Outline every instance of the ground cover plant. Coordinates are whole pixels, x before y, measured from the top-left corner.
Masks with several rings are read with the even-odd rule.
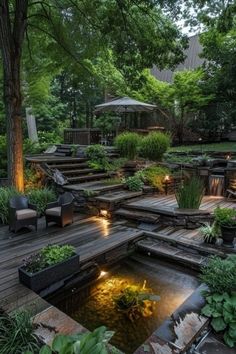
[[[219,236],[219,231],[217,226],[215,222],[212,225],[208,223],[207,224],[202,226],[199,230],[201,235],[203,236],[204,242],[209,243],[215,243],[217,239]]]
[[[35,326],[32,323],[31,318],[31,314],[26,311],[21,311],[15,312],[10,315],[5,314],[5,313],[0,311],[0,354],[21,354],[24,352],[32,351],[34,353],[39,353],[39,343],[34,333]]]
[[[186,152],[197,151],[201,153],[210,151],[215,152],[236,152],[236,146],[235,142],[230,142],[210,143],[205,143],[200,144],[187,145],[183,145],[172,147],[170,147],[168,151],[171,152],[178,152],[178,151],[182,152]]]
[[[169,168],[160,166],[150,166],[141,171],[141,174],[145,182],[156,188],[161,192],[165,191],[164,190],[164,181],[166,176],[168,176],[170,177],[172,173],[171,172]]]
[[[164,154],[168,149],[170,146],[171,142],[171,138],[169,134],[160,132],[152,132],[146,136],[141,140],[140,147],[140,156],[141,156],[148,159],[152,161],[161,161]]]
[[[86,155],[89,160],[88,163],[91,168],[98,170],[110,170],[110,166],[109,159],[107,153],[107,152],[104,146],[97,144],[96,145],[92,145],[87,147],[85,150]]]
[[[73,246],[69,245],[48,245],[40,250],[37,254],[32,255],[27,258],[23,260],[23,269],[30,273],[35,273],[44,269],[67,260],[76,254],[75,249]]]
[[[202,308],[202,314],[211,318],[211,325],[215,331],[222,334],[225,342],[230,347],[234,347],[236,344],[236,256],[232,255],[224,259],[214,256],[210,258],[207,265],[202,268],[202,272],[200,279],[208,286],[208,290],[203,293],[207,304]]]
[[[179,209],[199,209],[204,193],[204,187],[203,183],[200,179],[196,177],[192,177],[192,178],[185,180],[181,186],[176,190],[175,194]]]
[[[136,133],[128,132],[124,132],[116,137],[115,141],[115,145],[118,149],[120,153],[121,156],[124,157],[128,158],[129,160],[133,160],[137,157],[138,153],[139,146],[141,141],[141,136]]]
[[[130,191],[141,191],[144,185],[144,184],[142,180],[139,176],[134,175],[134,176],[127,177],[124,181],[125,184]]]

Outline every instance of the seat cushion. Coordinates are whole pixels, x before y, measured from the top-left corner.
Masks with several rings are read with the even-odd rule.
[[[37,216],[37,212],[35,210],[31,209],[20,209],[22,210],[17,210],[16,213],[17,220],[22,220],[32,218]]]
[[[61,216],[61,207],[53,207],[55,208],[46,209],[45,212],[46,215]]]

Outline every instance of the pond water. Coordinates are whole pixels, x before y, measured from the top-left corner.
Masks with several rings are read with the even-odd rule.
[[[67,292],[64,296],[59,298],[55,297],[50,301],[55,305],[89,330],[92,330],[104,324],[109,329],[115,331],[111,343],[127,354],[133,353],[152,333],[165,319],[173,313],[198,286],[199,284],[195,273],[186,271],[186,269],[146,256],[136,254],[124,260],[118,265],[111,269],[102,277],[96,282],[77,292]],[[131,321],[127,315],[123,312],[118,311],[114,301],[114,296],[120,293],[125,287],[132,285],[136,285],[147,288],[149,292],[160,296],[160,300],[152,305],[152,314],[147,317],[140,316],[137,320]]]

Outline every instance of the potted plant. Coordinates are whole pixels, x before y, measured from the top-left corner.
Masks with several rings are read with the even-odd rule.
[[[236,209],[228,208],[223,208],[217,207],[214,212],[215,219],[216,223],[220,226],[221,230],[221,235],[223,240],[223,244],[225,247],[229,247],[233,248],[234,246],[233,242],[235,237],[236,237]]]
[[[192,177],[192,178],[185,181],[183,183],[176,191],[175,194],[179,209],[199,209],[202,199],[204,195],[204,186],[202,182],[199,178],[195,177]]]
[[[18,269],[20,282],[22,283],[34,291],[38,292],[63,279],[79,271],[79,256],[76,252],[74,247],[69,245],[48,245],[40,250],[37,254],[32,255],[26,259],[24,261],[23,265]]]
[[[217,228],[216,229],[216,225],[214,222],[211,226],[209,223],[207,223],[199,229],[200,233],[203,237],[205,243],[211,244],[215,244],[218,237]]]

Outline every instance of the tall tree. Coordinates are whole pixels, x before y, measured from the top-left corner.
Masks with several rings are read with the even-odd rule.
[[[53,40],[53,45],[58,44],[63,50],[65,58],[61,55],[61,61],[72,57],[78,68],[89,71],[91,69],[85,59],[96,58],[95,52],[100,55],[104,48],[111,48],[115,53],[118,60],[117,64],[126,69],[126,75],[130,75],[130,68],[139,70],[154,63],[162,67],[166,64],[174,65],[183,58],[182,51],[185,44],[175,25],[163,15],[158,5],[163,5],[164,1],[142,0],[111,0],[107,1],[99,0],[94,1],[84,0],[64,0],[60,1],[54,0],[45,1],[23,0],[0,0],[0,42],[2,55],[4,78],[4,98],[7,126],[8,150],[8,173],[11,183],[19,190],[23,190],[23,164],[22,141],[22,119],[21,115],[22,105],[21,82],[22,52],[25,37],[30,38],[30,31],[40,31]],[[165,1],[173,6],[174,0]],[[87,46],[85,47],[83,38],[86,38]]]

